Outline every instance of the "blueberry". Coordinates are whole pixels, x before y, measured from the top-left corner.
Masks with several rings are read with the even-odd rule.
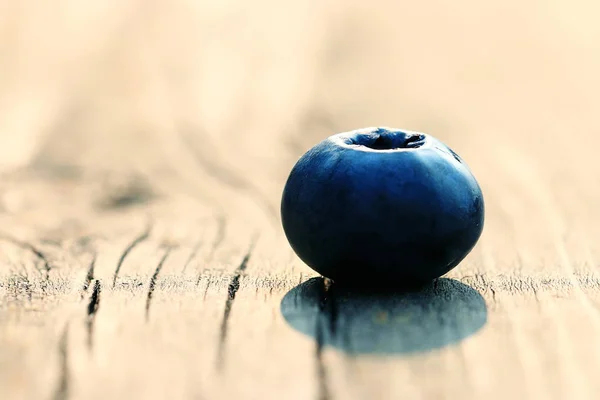
[[[388,128],[367,128],[330,136],[303,155],[293,168],[284,188],[281,206],[282,223],[287,238],[294,251],[307,265],[322,275],[340,283],[401,287],[422,285],[450,271],[471,251],[481,234],[484,222],[484,202],[480,187],[464,161],[446,145],[428,134]]]

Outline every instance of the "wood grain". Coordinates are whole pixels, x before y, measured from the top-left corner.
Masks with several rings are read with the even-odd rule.
[[[50,6],[34,0],[0,3],[0,399],[483,399],[596,399],[600,389],[600,275],[597,262],[600,251],[600,164],[596,157],[600,124],[596,117],[600,54],[596,4],[497,2],[298,1],[281,3],[272,0],[215,2],[59,2]],[[480,243],[463,263],[450,274],[417,293],[349,294],[322,280],[296,258],[281,232],[278,212],[281,189],[295,160],[316,142],[336,132],[373,125],[393,126],[428,132],[445,141],[466,160],[483,187],[486,203],[486,225]]]

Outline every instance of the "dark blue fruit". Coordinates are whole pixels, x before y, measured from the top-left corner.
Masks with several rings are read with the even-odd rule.
[[[481,234],[484,222],[484,202],[480,187],[464,161],[442,142],[427,134],[387,128],[367,128],[330,136],[301,157],[290,173],[283,194],[281,208],[283,228],[294,251],[306,264],[322,275],[341,283],[400,287],[422,285],[450,271],[471,251]]]

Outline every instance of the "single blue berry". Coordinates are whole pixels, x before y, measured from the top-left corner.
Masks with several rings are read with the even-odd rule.
[[[471,251],[481,234],[484,223],[484,203],[481,190],[471,171],[461,158],[446,145],[428,134],[388,128],[367,128],[330,136],[302,156],[293,168],[283,191],[281,207],[282,224],[287,238],[294,251],[305,263],[320,274],[337,282],[357,283],[361,285],[404,286],[422,285],[450,271]]]

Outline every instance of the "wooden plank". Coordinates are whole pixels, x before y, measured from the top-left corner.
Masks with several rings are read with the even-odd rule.
[[[0,369],[0,399],[371,399],[596,399],[600,389],[596,373],[600,367],[600,275],[597,270],[600,232],[597,104],[600,63],[596,5],[474,2],[448,3],[273,1],[210,3],[192,2],[109,2],[96,8],[71,1],[52,6],[0,0]],[[356,294],[329,285],[296,258],[282,234],[278,213],[281,190],[292,165],[303,152],[329,134],[370,125],[396,126],[433,133],[462,155],[482,185],[486,201],[486,226],[479,245],[457,269],[420,292]]]

